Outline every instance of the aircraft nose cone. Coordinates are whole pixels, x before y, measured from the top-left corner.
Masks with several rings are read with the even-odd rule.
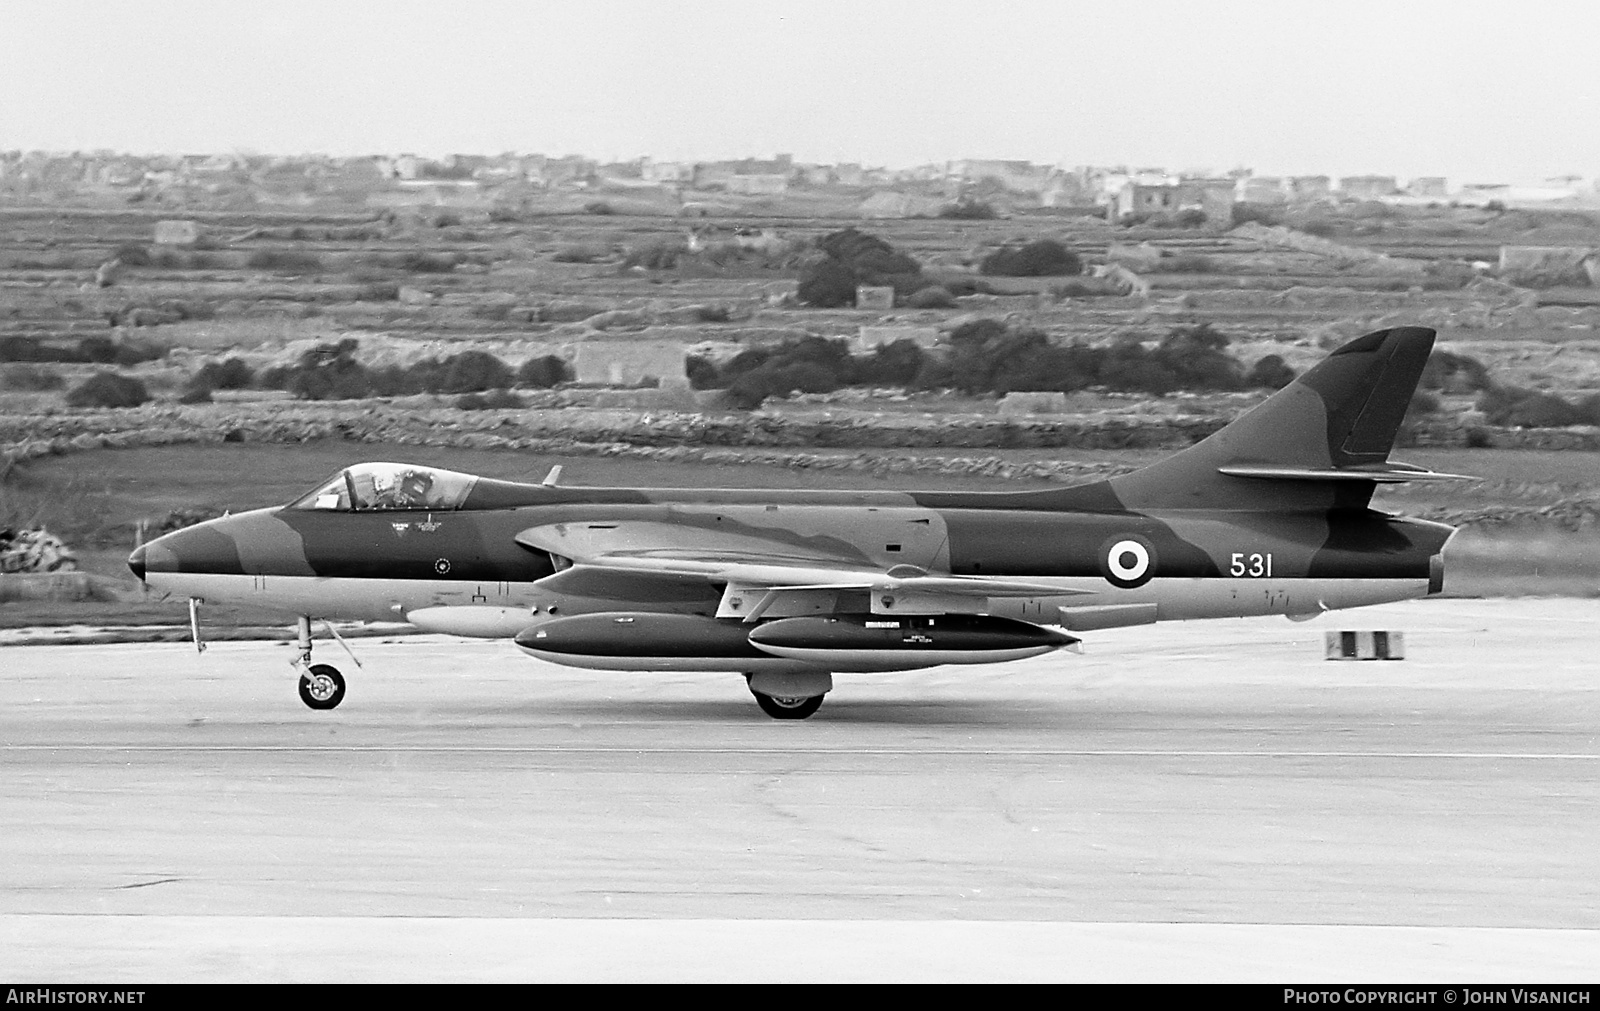
[[[145,546],[141,545],[132,552],[128,559],[128,566],[134,575],[141,581],[145,581],[146,567],[146,551]]]

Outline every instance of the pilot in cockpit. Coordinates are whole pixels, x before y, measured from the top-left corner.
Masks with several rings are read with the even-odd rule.
[[[408,470],[401,473],[386,487],[379,487],[373,505],[379,509],[397,509],[428,507],[433,483],[433,475],[425,470]]]

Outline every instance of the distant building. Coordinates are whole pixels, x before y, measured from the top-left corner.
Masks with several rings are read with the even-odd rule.
[[[1224,223],[1231,221],[1235,187],[1234,180],[1227,178],[1200,178],[1158,183],[1127,182],[1113,195],[1108,214],[1110,220],[1117,221],[1128,217],[1160,214],[1173,215],[1186,210],[1201,210],[1209,221]]]
[[[771,195],[785,193],[788,188],[788,176],[784,174],[736,174],[726,178],[724,184],[728,192],[749,195]]]
[[[831,184],[834,180],[833,170],[830,166],[815,164],[802,164],[794,167],[795,181],[801,185],[810,186],[825,186]]]
[[[1192,178],[1181,181],[1179,185],[1179,210],[1200,209],[1210,223],[1231,224],[1233,208],[1236,202],[1234,180],[1227,177],[1214,178]]]
[[[1416,177],[1409,182],[1406,188],[1408,194],[1415,197],[1444,198],[1448,196],[1447,179],[1443,177]]]
[[[946,168],[946,178],[966,183],[993,181],[1013,192],[1037,194],[1044,191],[1049,180],[1052,170],[1049,166],[1038,166],[1028,161],[988,159],[964,159],[950,162]]]
[[[1113,195],[1108,214],[1112,220],[1120,220],[1130,216],[1163,213],[1175,213],[1178,208],[1178,186],[1174,183],[1144,184],[1129,181]]]
[[[1273,205],[1287,203],[1288,194],[1282,177],[1253,175],[1239,178],[1235,183],[1235,190],[1238,201],[1244,203]]]
[[[640,178],[645,181],[657,183],[691,183],[694,177],[694,164],[685,162],[658,162],[647,157],[640,161]]]
[[[1332,183],[1330,177],[1323,175],[1289,176],[1285,182],[1287,193],[1290,199],[1298,201],[1309,201],[1329,198],[1332,193]]]
[[[1377,199],[1393,195],[1398,192],[1397,180],[1394,176],[1374,175],[1340,177],[1339,188],[1342,196],[1353,199]]]

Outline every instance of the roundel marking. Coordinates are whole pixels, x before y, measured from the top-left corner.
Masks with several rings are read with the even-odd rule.
[[[434,564],[434,569],[437,574],[442,575],[448,574],[451,568],[451,562],[446,558],[438,558]]]
[[[1108,542],[1102,549],[1103,573],[1109,582],[1120,588],[1134,588],[1144,585],[1154,574],[1156,555],[1153,544],[1145,538],[1135,535],[1128,535]]]

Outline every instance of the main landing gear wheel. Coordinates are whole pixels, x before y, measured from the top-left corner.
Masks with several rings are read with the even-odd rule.
[[[341,673],[331,665],[321,664],[313,664],[300,677],[298,687],[300,696],[305,705],[315,710],[330,710],[338,706],[343,699],[346,691],[346,683]]]
[[[818,710],[824,699],[824,695],[808,696],[775,696],[753,691],[752,693],[762,710],[772,718],[795,720],[808,718]]]

